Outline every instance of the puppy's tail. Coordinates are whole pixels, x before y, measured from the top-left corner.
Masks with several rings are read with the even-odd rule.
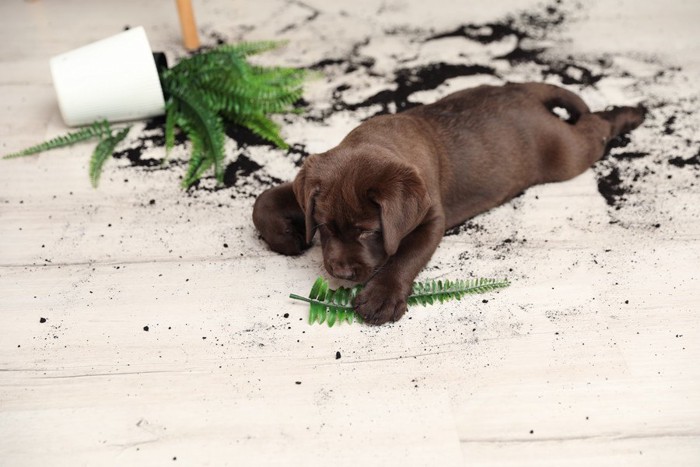
[[[584,115],[591,113],[589,108],[579,96],[565,89],[553,85],[538,83],[525,83],[529,93],[537,97],[547,109],[551,112],[558,107],[566,109],[569,117],[564,119],[570,124],[574,124]],[[592,113],[610,123],[610,133],[607,139],[613,139],[620,135],[631,131],[641,125],[645,118],[647,111],[643,106],[636,107],[614,107],[607,110]]]
[[[537,98],[551,113],[556,108],[564,108],[568,114],[568,118],[564,118],[568,123],[575,124],[581,116],[590,112],[589,108],[579,96],[565,89],[552,85],[540,83],[527,83],[525,85],[529,93]]]

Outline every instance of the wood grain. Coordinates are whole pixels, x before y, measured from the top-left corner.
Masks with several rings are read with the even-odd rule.
[[[319,247],[296,259],[271,254],[255,234],[250,217],[253,198],[233,189],[184,193],[178,186],[181,167],[151,171],[132,166],[124,159],[108,161],[99,189],[92,190],[87,175],[90,144],[0,164],[0,465],[443,465],[700,465],[700,204],[697,168],[649,164],[650,175],[635,182],[635,198],[616,212],[598,193],[599,172],[589,171],[571,182],[538,187],[475,220],[478,227],[445,239],[421,279],[475,275],[509,277],[514,285],[500,292],[426,308],[412,308],[402,321],[392,326],[308,326],[306,306],[287,299],[289,292],[305,293],[322,269]],[[155,49],[182,56],[175,10],[147,2],[1,2],[0,76],[0,149],[7,153],[64,132],[48,75],[48,57],[142,22]],[[204,31],[224,32],[229,39],[290,39],[290,47],[260,60],[302,66],[344,54],[369,37],[363,53],[375,57],[377,70],[393,67],[392,53],[412,53],[411,43],[403,44],[398,27],[449,30],[467,21],[487,21],[523,8],[536,8],[537,2],[470,2],[470,11],[451,11],[451,2],[375,4],[371,2],[336,4],[281,1],[233,2],[216,1],[198,3],[198,17]],[[561,34],[572,39],[558,51],[612,54],[642,76],[640,56],[656,55],[684,69],[652,91],[667,100],[698,99],[700,71],[695,24],[698,8],[681,1],[664,2],[662,15],[655,1],[595,3]],[[312,150],[329,147],[362,117],[361,112],[334,114],[323,126],[291,117],[284,135]],[[678,155],[662,139],[664,119],[653,117],[634,142],[662,157]],[[296,167],[283,152],[256,147],[248,153],[279,178],[291,176]],[[309,84],[309,101],[321,110],[344,77]],[[583,92],[592,105],[630,96],[610,93],[623,78]],[[348,80],[361,98],[386,85],[380,79],[355,73]],[[697,140],[698,116],[678,116],[677,125],[685,125]],[[431,59],[447,59],[453,51],[431,45]],[[620,23],[636,34],[621,40]],[[148,154],[162,158],[162,148],[153,147]],[[173,157],[182,157],[187,148],[179,147]]]

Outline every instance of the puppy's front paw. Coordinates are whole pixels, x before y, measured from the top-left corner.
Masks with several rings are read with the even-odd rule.
[[[368,324],[380,325],[392,321],[396,321],[402,317],[406,310],[409,292],[399,284],[386,284],[380,280],[370,280],[354,300],[355,310]]]

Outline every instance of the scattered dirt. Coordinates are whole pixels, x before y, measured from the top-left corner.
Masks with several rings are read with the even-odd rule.
[[[532,11],[526,11],[486,23],[467,23],[447,31],[431,31],[412,28],[395,28],[375,37],[363,39],[352,46],[346,55],[327,57],[307,67],[323,76],[329,91],[322,99],[297,101],[301,115],[283,119],[289,134],[300,135],[288,151],[280,151],[242,127],[227,128],[227,135],[236,143],[229,148],[229,162],[225,172],[225,189],[230,190],[232,197],[252,197],[269,187],[291,178],[309,153],[305,136],[313,136],[315,128],[330,127],[339,118],[359,122],[374,115],[396,112],[420,105],[415,93],[434,91],[454,79],[469,77],[490,78],[505,82],[511,79],[558,82],[580,92],[608,89],[619,95],[642,95],[649,110],[647,122],[630,136],[624,136],[608,145],[608,157],[594,166],[600,194],[608,205],[613,217],[628,205],[646,203],[657,181],[670,175],[660,165],[676,171],[692,171],[683,177],[697,179],[700,173],[700,145],[692,119],[698,104],[697,99],[660,97],[675,83],[673,78],[683,71],[650,58],[634,59],[643,68],[656,67],[658,71],[652,74],[617,65],[614,57],[562,56],[557,47],[560,42],[559,35],[586,8],[577,3],[554,1]],[[148,120],[143,130],[115,157],[129,160],[131,166],[140,170],[185,170],[186,160],[172,158],[165,162],[148,154],[151,148],[164,146],[163,118]],[[470,44],[469,51],[481,46],[485,53],[460,56],[461,63],[443,60],[431,62],[416,60],[415,53],[445,40],[453,41],[461,37]],[[395,70],[387,72],[377,65],[377,56],[367,56],[368,51],[375,51],[374,42],[393,35],[406,35],[416,47],[412,51],[390,50],[398,65]],[[260,159],[259,147],[278,159],[290,159],[289,170],[282,175],[269,169],[270,158]],[[506,52],[489,56],[489,48],[508,41],[514,44]],[[215,184],[209,177],[196,186],[195,190],[212,190]],[[467,223],[447,233],[452,235],[475,228],[476,224]],[[218,44],[226,41],[226,36],[219,32],[210,32],[209,37]],[[320,15],[311,8],[303,23],[313,23]],[[362,83],[371,82],[375,92],[362,96]],[[615,80],[633,78],[626,88],[614,88]],[[178,135],[176,146],[187,144],[184,135]]]

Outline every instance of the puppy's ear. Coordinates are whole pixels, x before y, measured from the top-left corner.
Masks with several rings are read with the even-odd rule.
[[[422,222],[431,204],[431,200],[425,184],[415,169],[407,166],[392,166],[385,171],[378,186],[370,191],[370,198],[380,206],[380,213],[385,252],[390,256],[396,253],[402,240]]]
[[[299,205],[304,213],[305,221],[305,227],[306,243],[310,244],[315,233],[316,227],[313,215],[316,195],[318,192],[318,187],[312,186],[307,180],[307,170],[305,165],[299,172],[293,182],[293,191]]]

